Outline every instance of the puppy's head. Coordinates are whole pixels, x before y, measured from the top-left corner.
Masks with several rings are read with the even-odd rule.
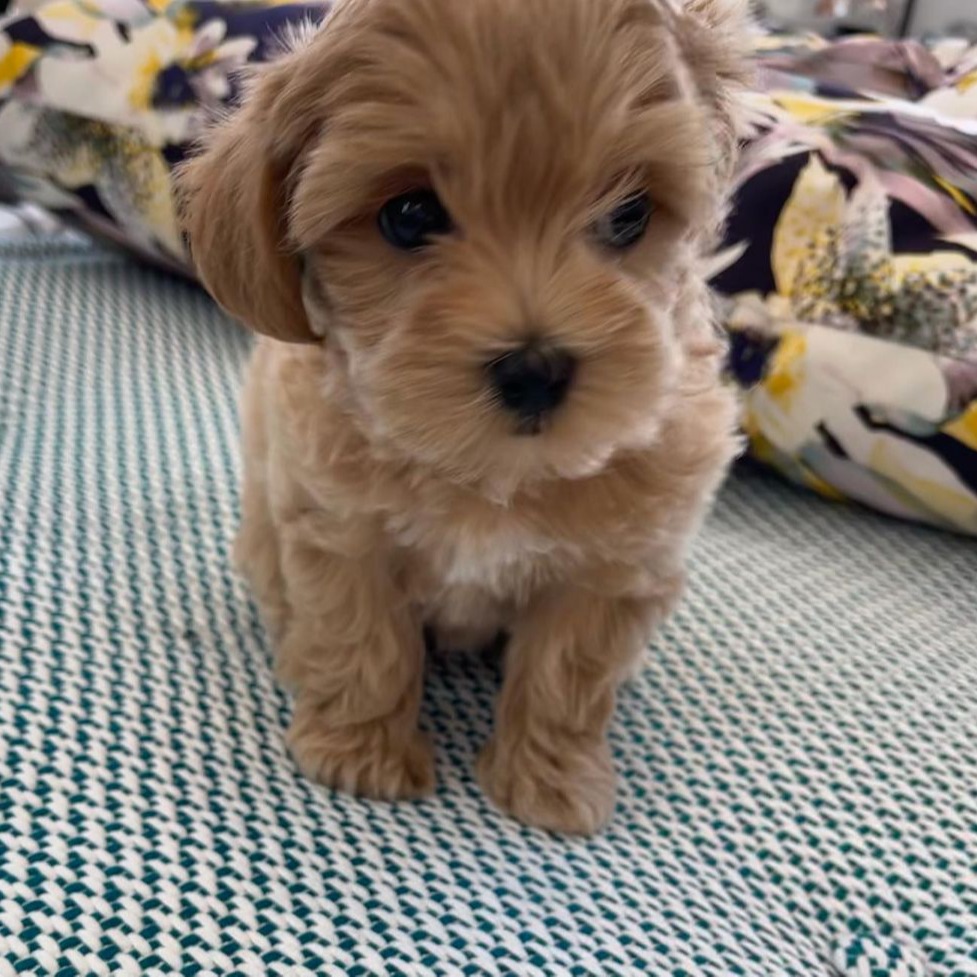
[[[617,449],[653,440],[672,399],[682,356],[686,304],[701,292],[697,259],[718,221],[734,148],[730,95],[741,79],[746,0],[341,0],[322,28],[255,77],[243,107],[215,129],[182,176],[184,214],[195,261],[204,283],[229,311],[256,330],[292,342],[321,342],[345,375],[361,423],[377,443],[462,481],[510,489],[536,477],[578,477],[599,468]]]

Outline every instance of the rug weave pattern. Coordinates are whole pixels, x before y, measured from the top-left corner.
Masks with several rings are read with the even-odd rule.
[[[487,734],[497,674],[479,661],[458,658],[432,665],[424,718],[439,747],[439,792],[425,802],[384,807],[330,794],[301,780],[286,755],[281,736],[289,705],[272,680],[261,624],[227,561],[238,501],[236,393],[249,340],[192,287],[75,243],[0,244],[0,975],[71,975],[562,975],[696,977],[964,977],[977,974],[977,551],[971,542],[831,506],[748,472],[732,481],[695,552],[690,596],[650,652],[643,675],[623,692],[612,737],[622,782],[614,824],[593,842],[568,841],[521,828],[494,813],[471,779],[473,757]]]

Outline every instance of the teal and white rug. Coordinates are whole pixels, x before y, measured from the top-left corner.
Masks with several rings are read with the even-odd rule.
[[[474,754],[487,735],[496,674],[480,661],[459,658],[432,666],[425,718],[438,743],[440,790],[426,802],[385,807],[327,793],[299,778],[281,744],[288,703],[272,682],[263,630],[227,560],[238,502],[236,392],[249,341],[192,287],[67,240],[0,244],[0,975],[215,975],[239,977],[337,975],[563,975],[689,977],[964,977],[977,974],[977,545],[832,506],[747,472],[730,484],[695,553],[691,593],[652,651],[642,677],[623,693],[613,738],[622,780],[616,817],[606,834],[588,843],[551,837],[504,820],[490,809],[471,777]]]

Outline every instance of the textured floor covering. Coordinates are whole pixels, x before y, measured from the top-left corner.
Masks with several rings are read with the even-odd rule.
[[[477,660],[457,659],[433,666],[424,718],[440,746],[440,792],[425,803],[387,807],[331,795],[299,780],[282,747],[286,702],[272,682],[262,631],[227,558],[237,504],[235,394],[248,341],[194,289],[100,251],[30,241],[0,246],[0,975],[554,974],[788,977],[958,977],[977,974],[977,549],[966,541],[821,503],[759,475],[743,473],[730,484],[695,554],[692,593],[650,653],[645,674],[623,694],[613,738],[623,782],[615,820],[606,834],[590,843],[553,838],[506,822],[489,809],[470,777],[473,757],[487,730],[496,675]]]

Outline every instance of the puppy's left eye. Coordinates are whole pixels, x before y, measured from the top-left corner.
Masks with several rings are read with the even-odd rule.
[[[431,244],[434,237],[451,231],[453,225],[450,217],[436,194],[431,189],[416,189],[392,198],[383,205],[378,215],[378,226],[385,239],[397,249],[412,251],[419,250]]]
[[[649,195],[645,191],[628,197],[613,210],[597,221],[594,227],[595,236],[602,244],[615,249],[623,250],[635,245],[645,234],[656,208]]]

